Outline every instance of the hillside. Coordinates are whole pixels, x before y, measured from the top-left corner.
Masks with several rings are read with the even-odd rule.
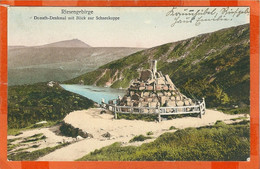
[[[31,84],[39,82],[54,81],[62,81],[74,78],[87,72],[92,71],[96,69],[100,66],[115,60],[122,58],[143,49],[139,48],[111,47],[91,47],[85,43],[79,40],[73,40],[63,41],[45,45],[41,46],[32,47],[16,46],[9,46],[8,51],[8,85],[14,85]]]
[[[69,113],[75,110],[79,110],[86,109],[94,105],[93,101],[90,100],[84,97],[67,91],[63,89],[56,83],[53,87],[49,87],[46,83],[39,83],[32,85],[28,85],[14,86],[8,87],[8,129],[18,129],[22,128],[27,127],[41,121],[51,121],[53,122],[61,120]]]
[[[139,72],[150,67],[150,62],[155,59],[158,60],[158,70],[164,74],[168,74],[177,87],[185,94],[194,98],[206,97],[207,106],[212,107],[236,107],[245,108],[248,112],[249,98],[250,68],[249,59],[250,50],[249,31],[249,24],[228,28],[214,32],[197,36],[192,38],[172,43],[166,44],[145,50],[136,53],[115,61],[109,63],[102,66],[98,69],[68,81],[65,83],[79,83],[82,79],[86,85],[109,86],[115,88],[127,88],[132,80],[139,77]]]

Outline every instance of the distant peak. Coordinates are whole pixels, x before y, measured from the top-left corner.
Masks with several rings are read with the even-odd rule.
[[[84,42],[78,39],[70,39],[72,40],[68,40],[60,41],[48,44],[40,46],[41,47],[63,47],[67,48],[72,47],[76,47],[87,48],[91,47],[91,46]]]

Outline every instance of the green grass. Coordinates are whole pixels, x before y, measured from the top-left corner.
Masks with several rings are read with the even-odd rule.
[[[232,114],[230,115],[239,114],[250,114],[250,107],[248,106],[240,108],[225,108],[221,107],[217,109],[220,110],[227,114]]]
[[[149,121],[147,122],[152,121],[157,121],[158,119],[158,115],[153,115],[149,114],[151,115],[141,114],[128,114],[118,113],[117,115],[117,119],[121,119],[134,120],[138,120]]]
[[[153,138],[152,137],[141,135],[139,135],[134,137],[128,142],[130,143],[139,141],[143,141],[149,139]]]
[[[35,137],[27,138],[20,143],[26,143],[33,142],[41,140],[45,140],[47,137],[43,135],[44,136],[39,137]]]
[[[63,143],[65,144],[61,144],[54,147],[49,147],[41,149],[31,152],[19,152],[15,154],[12,154],[8,155],[8,160],[15,161],[33,161],[38,159],[38,158],[50,153],[56,150],[66,146],[70,144],[71,143]]]
[[[172,126],[168,129],[171,130],[175,130],[178,129],[174,126]]]
[[[53,124],[58,121],[62,120],[67,114],[75,110],[87,109],[94,106],[94,102],[82,96],[67,91],[57,85],[53,87],[48,87],[46,83],[36,83],[38,84],[28,85],[14,86],[8,87],[8,130],[8,134],[18,134],[20,129],[35,128],[49,126],[50,123],[46,124],[35,124],[41,121],[47,121],[52,123]],[[14,129],[13,131],[9,129]]]
[[[215,124],[216,125],[197,128],[188,128],[169,133],[165,133],[152,142],[143,144],[137,147],[133,146],[126,146],[122,147],[120,143],[115,143],[109,146],[96,150],[77,160],[78,161],[245,161],[250,155],[250,141],[249,136],[250,134],[249,121],[244,121],[230,125],[224,123],[220,121]]]
[[[146,135],[149,135],[147,136],[152,135],[155,134],[151,131],[147,132]]]

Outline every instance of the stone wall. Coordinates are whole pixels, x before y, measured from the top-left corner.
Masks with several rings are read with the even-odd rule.
[[[180,93],[179,91],[173,83],[168,75],[164,75],[160,72],[157,72],[153,64],[152,66],[153,70],[146,70],[141,72],[140,78],[136,80],[132,83],[128,89],[127,93],[123,98],[118,100],[117,104],[121,106],[126,106],[147,107],[166,107],[185,106],[194,105],[194,104],[191,99]],[[156,62],[152,62],[155,63],[156,65]]]

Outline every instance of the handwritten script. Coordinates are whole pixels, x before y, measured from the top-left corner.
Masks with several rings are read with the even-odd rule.
[[[173,7],[171,10],[166,13],[166,17],[171,17],[173,20],[172,24],[171,22],[171,27],[173,27],[178,24],[189,23],[193,23],[197,26],[198,26],[205,22],[210,22],[227,21],[231,21],[235,18],[237,18],[243,15],[248,15],[250,14],[250,10],[249,8],[231,7],[210,7],[198,9],[199,8],[183,8],[181,9],[177,7]]]

